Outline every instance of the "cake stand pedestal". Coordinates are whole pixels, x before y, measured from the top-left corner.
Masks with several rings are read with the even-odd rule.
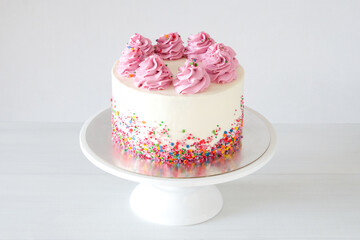
[[[107,172],[118,177],[139,183],[133,191],[130,197],[130,205],[134,213],[143,219],[154,223],[166,225],[188,225],[200,223],[209,220],[221,211],[223,204],[222,195],[215,185],[235,180],[248,175],[263,167],[274,155],[277,141],[275,131],[270,122],[254,110],[246,107],[245,112],[242,145],[242,149],[231,157],[210,163],[204,163],[199,165],[177,166],[141,160],[128,155],[114,146],[111,137],[111,110],[107,108],[86,121],[83,126],[80,133],[80,143],[83,153],[94,165]]]

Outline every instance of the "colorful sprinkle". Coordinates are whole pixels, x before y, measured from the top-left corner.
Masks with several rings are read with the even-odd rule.
[[[116,146],[120,146],[125,151],[138,156],[143,159],[169,163],[168,164],[201,163],[223,157],[231,156],[239,149],[241,144],[244,107],[243,98],[240,103],[241,116],[232,124],[230,129],[222,131],[218,124],[210,136],[204,139],[198,138],[190,133],[186,133],[186,129],[182,129],[183,138],[175,143],[170,141],[171,139],[170,129],[163,120],[157,127],[147,126],[145,121],[140,119],[133,113],[126,115],[117,111],[115,102],[112,99],[112,112],[113,140]],[[148,135],[144,137],[144,130]],[[219,135],[222,132],[224,133]]]

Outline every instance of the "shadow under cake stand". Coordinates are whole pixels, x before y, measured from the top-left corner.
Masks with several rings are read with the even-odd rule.
[[[269,121],[260,114],[245,106],[242,146],[240,151],[228,158],[196,165],[176,165],[162,164],[154,161],[142,160],[134,157],[114,146],[112,139],[111,108],[106,109],[87,120],[82,127],[80,134],[80,145],[85,156],[96,166],[104,171],[121,178],[140,183],[134,189],[130,197],[130,205],[133,211],[141,218],[154,223],[168,225],[188,225],[200,223],[210,219],[219,213],[223,205],[222,195],[215,185],[235,180],[248,175],[263,167],[274,156],[277,140],[275,130]]]

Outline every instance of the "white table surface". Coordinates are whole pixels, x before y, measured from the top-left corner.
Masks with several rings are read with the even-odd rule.
[[[81,153],[78,137],[81,123],[0,123],[0,239],[129,239],[360,239],[360,124],[304,125],[275,124],[279,140],[277,154],[266,166],[254,174],[233,182],[217,185],[224,196],[224,208],[218,216],[203,224],[181,227],[168,227],[145,222],[137,218],[130,210],[128,200],[130,193],[136,184],[110,175],[93,166]]]

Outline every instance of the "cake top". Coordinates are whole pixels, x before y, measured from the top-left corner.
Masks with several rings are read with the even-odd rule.
[[[117,74],[124,77],[133,82],[135,87],[149,90],[160,91],[172,86],[178,94],[194,94],[205,91],[209,88],[210,83],[223,84],[229,83],[235,80],[237,76],[239,64],[237,60],[235,51],[231,48],[221,43],[217,43],[211,38],[209,34],[202,32],[188,37],[187,47],[185,47],[180,35],[176,32],[165,34],[156,39],[156,45],[152,45],[151,40],[137,33],[131,37],[118,62],[117,62],[115,70]],[[183,64],[174,70],[168,67],[166,63],[172,63],[172,61]],[[183,62],[182,59],[188,59]]]

